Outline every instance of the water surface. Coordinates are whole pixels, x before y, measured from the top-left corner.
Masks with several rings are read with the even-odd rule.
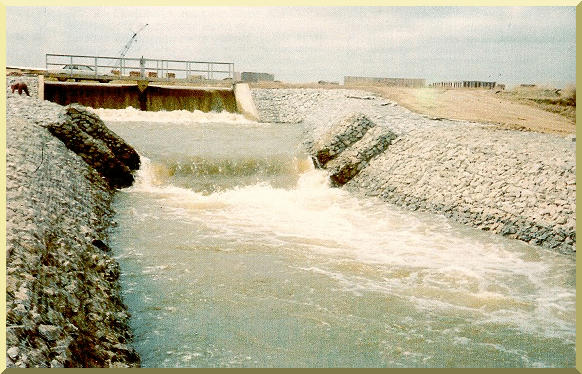
[[[299,146],[303,130],[299,124],[258,124],[235,117],[194,117],[173,113],[172,122],[164,122],[164,117],[134,119],[127,111],[109,112],[108,125],[137,149],[144,159],[135,186],[118,193],[115,204],[118,225],[111,231],[112,243],[122,269],[122,288],[131,314],[136,346],[144,367],[367,367],[574,367],[575,354],[575,257],[567,256],[455,224],[441,216],[405,211],[371,198],[360,197],[328,186],[326,173],[313,169]]]

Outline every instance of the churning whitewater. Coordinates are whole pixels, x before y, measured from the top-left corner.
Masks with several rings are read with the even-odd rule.
[[[403,210],[378,200],[330,187],[324,171],[314,169],[301,147],[303,132],[302,124],[267,124],[247,121],[235,115],[184,113],[145,113],[129,110],[98,110],[110,128],[138,149],[143,161],[134,186],[119,192],[115,205],[117,225],[111,230],[112,246],[121,265],[124,297],[132,316],[135,343],[144,367],[411,367],[472,366],[505,367],[520,366],[555,367],[573,366],[575,355],[575,263],[574,258],[456,224],[440,216]]]

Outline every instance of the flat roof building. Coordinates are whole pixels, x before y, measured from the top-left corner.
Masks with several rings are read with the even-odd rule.
[[[245,82],[253,82],[270,81],[274,81],[274,74],[255,72],[242,72],[241,75],[241,80]]]

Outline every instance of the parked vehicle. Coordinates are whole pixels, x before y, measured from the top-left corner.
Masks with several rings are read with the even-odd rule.
[[[87,73],[87,72],[94,73],[94,69],[86,65],[71,64],[67,64],[61,69],[64,70],[72,71],[76,72]]]
[[[73,74],[77,76],[80,75],[87,75],[88,77],[96,75],[95,70],[91,67],[87,65],[73,64],[66,64],[62,68],[58,70],[54,70],[50,71],[51,73],[64,74]],[[65,81],[70,78],[63,76],[56,78],[60,81]],[[98,81],[106,84],[107,80],[98,79]],[[73,80],[77,82],[81,80],[81,78],[73,78]]]

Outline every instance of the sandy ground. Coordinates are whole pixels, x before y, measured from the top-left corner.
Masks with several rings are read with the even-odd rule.
[[[428,116],[499,124],[505,128],[546,133],[569,134],[576,132],[575,122],[571,118],[544,110],[534,105],[521,102],[516,98],[506,95],[502,92],[497,93],[493,90],[460,89],[421,88],[417,89],[394,87],[379,87],[371,89],[386,98],[397,102],[408,109]]]
[[[366,90],[393,101],[414,112],[438,118],[456,119],[469,121],[499,124],[503,128],[546,133],[565,134],[576,134],[575,119],[573,115],[567,116],[545,110],[539,105],[533,102],[529,102],[524,95],[517,94],[513,91],[504,91],[496,93],[496,90],[468,89],[418,88],[365,86],[349,87],[338,85],[298,84],[270,83],[253,83],[251,87],[264,88],[326,88],[331,89],[346,88]]]

